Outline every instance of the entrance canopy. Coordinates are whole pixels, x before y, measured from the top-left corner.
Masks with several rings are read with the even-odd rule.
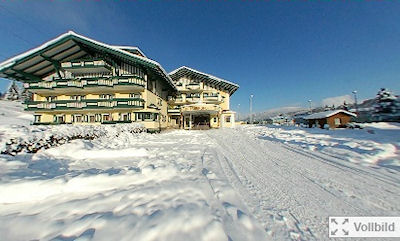
[[[181,110],[183,114],[215,114],[219,113],[220,109],[220,107],[216,105],[206,104],[198,103],[196,104],[195,104],[183,106]]]
[[[61,63],[77,59],[98,55],[103,56],[107,58],[140,66],[148,72],[165,80],[173,90],[177,90],[172,81],[172,80],[159,63],[145,57],[144,54],[138,54],[124,46],[114,46],[102,43],[70,31],[52,40],[49,41],[38,47],[14,57],[0,64],[0,77],[26,82],[40,82],[45,77],[61,69]]]

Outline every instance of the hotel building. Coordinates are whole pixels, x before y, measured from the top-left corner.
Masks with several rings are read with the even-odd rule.
[[[27,111],[34,112],[34,124],[106,124],[140,122],[150,131],[155,131],[167,128],[203,129],[234,126],[234,112],[229,110],[229,97],[240,87],[233,83],[187,67],[181,67],[168,74],[159,63],[148,58],[139,48],[133,47],[108,45],[83,36],[70,31],[36,48],[0,63],[0,77],[23,82],[26,89],[33,93],[32,99],[25,102]]]

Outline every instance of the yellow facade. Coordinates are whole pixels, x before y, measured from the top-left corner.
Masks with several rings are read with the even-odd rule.
[[[74,82],[92,81],[96,81],[97,85],[91,86],[87,88],[76,88],[76,86],[69,86],[46,88],[38,88],[38,83],[32,87],[28,84],[24,84],[33,92],[32,101],[27,101],[27,110],[33,111],[35,116],[35,124],[95,124],[118,123],[137,122],[143,124],[148,130],[159,130],[168,127],[167,116],[167,98],[166,85],[162,80],[155,78],[150,78],[145,72],[142,76],[138,76],[133,73],[127,73],[123,76],[113,75],[118,72],[118,66],[109,73],[100,73],[94,78],[85,74],[85,69],[81,70],[78,76],[73,75],[66,70],[62,74],[61,78],[55,73],[45,78],[43,82],[59,82],[67,76],[74,79]],[[102,85],[112,78],[115,83],[128,78],[126,77],[139,78],[143,80],[143,85],[129,84],[129,83],[119,86],[106,86]],[[44,83],[40,86],[46,86]],[[132,67],[132,69],[140,67]],[[151,86],[147,85],[151,82]]]
[[[231,94],[228,89],[220,88],[207,79],[202,78],[196,74],[202,72],[187,68],[185,73],[178,77],[171,75],[178,90],[175,96],[169,96],[169,108],[168,112],[169,116],[169,126],[176,128],[191,129],[202,129],[226,127],[234,127],[235,123],[235,113],[230,110],[230,96]],[[190,74],[194,71],[194,75]]]
[[[237,90],[239,86],[231,82],[182,66],[168,75],[160,64],[148,58],[137,48],[109,45],[69,31],[32,50],[14,57],[0,64],[0,77],[7,78],[23,82],[26,89],[33,94],[32,98],[26,101],[26,110],[34,113],[34,124],[105,124],[138,122],[143,124],[148,130],[158,130],[170,127],[187,129],[229,127],[234,126],[234,113],[229,110],[230,96]]]

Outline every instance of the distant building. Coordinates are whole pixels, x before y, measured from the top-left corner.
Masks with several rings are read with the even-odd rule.
[[[310,128],[314,126],[322,128],[326,125],[328,124],[329,128],[334,128],[343,127],[348,123],[349,123],[352,117],[356,117],[357,115],[351,112],[343,110],[330,110],[332,111],[327,111],[315,113],[304,117],[304,119],[308,120],[308,124]]]

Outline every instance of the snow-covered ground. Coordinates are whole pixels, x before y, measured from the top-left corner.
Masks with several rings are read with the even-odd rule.
[[[33,153],[21,153],[15,156],[0,155],[0,240],[271,240],[327,240],[327,216],[400,215],[399,151],[388,151],[387,145],[392,145],[398,150],[398,126],[387,124],[368,126],[362,130],[331,130],[297,129],[256,126],[241,126],[235,129],[224,129],[205,131],[193,131],[171,130],[160,134],[132,133],[121,127],[116,131],[101,129],[107,133],[93,140],[73,140],[68,143]],[[21,105],[0,101],[0,113],[8,111],[8,117],[0,118],[1,150],[5,148],[6,139],[12,137],[27,139],[32,133],[28,117],[19,109]],[[50,126],[39,132],[71,131]],[[324,141],[325,145],[318,145],[318,138]],[[381,148],[388,153],[382,156]]]
[[[293,147],[299,147],[313,151],[316,151],[348,161],[374,167],[383,166],[390,167],[396,169],[400,169],[400,123],[365,123],[360,125],[364,129],[344,129],[328,130],[317,128],[305,128],[285,126],[255,126],[243,129],[248,133],[260,138],[289,145]]]

